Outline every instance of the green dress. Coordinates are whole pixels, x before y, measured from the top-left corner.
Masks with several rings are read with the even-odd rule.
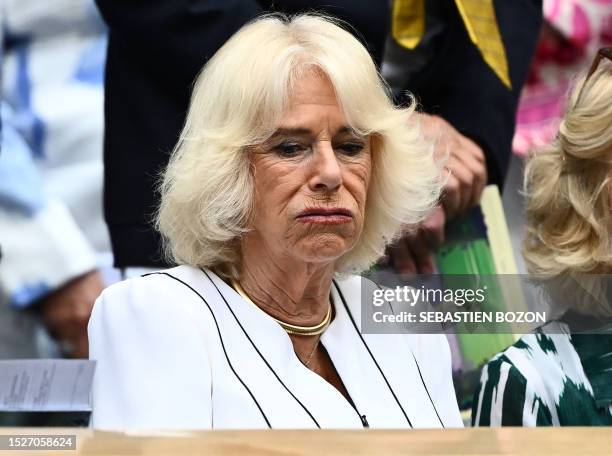
[[[612,425],[612,334],[572,334],[567,324],[560,322],[551,322],[524,336],[512,346],[492,358],[482,369],[480,383],[474,395],[472,417],[472,426],[581,426]]]

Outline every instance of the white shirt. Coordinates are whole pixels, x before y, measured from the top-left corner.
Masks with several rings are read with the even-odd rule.
[[[335,317],[321,339],[355,407],[334,387],[302,364],[295,353],[289,336],[271,317],[243,298],[211,271],[180,266],[165,271],[121,282],[106,289],[96,303],[89,324],[90,358],[97,361],[93,390],[92,427],[107,429],[145,428],[221,429],[286,428],[362,428],[365,420],[371,428],[433,428],[462,426],[452,383],[450,351],[444,335],[360,334],[362,284],[377,286],[357,276],[335,281],[332,289]]]

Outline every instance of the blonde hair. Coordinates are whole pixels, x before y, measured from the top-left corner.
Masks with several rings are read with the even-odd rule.
[[[363,271],[383,255],[385,246],[396,237],[403,223],[415,224],[421,221],[437,201],[441,189],[439,169],[434,162],[432,145],[423,139],[412,117],[416,106],[400,108],[394,106],[369,54],[359,41],[329,18],[307,14],[289,18],[279,15],[264,16],[246,25],[228,40],[204,67],[196,82],[184,129],[174,150],[160,186],[161,202],[157,216],[157,226],[165,240],[166,253],[175,263],[212,268],[226,276],[236,277],[240,256],[237,240],[245,233],[253,200],[253,178],[247,148],[264,142],[272,135],[284,112],[293,83],[310,68],[316,68],[330,79],[350,127],[359,133],[373,136],[373,170],[367,197],[363,231],[354,248],[342,256],[336,264],[337,272]]]
[[[577,276],[581,274],[609,273],[612,265],[612,240],[610,236],[610,174],[612,167],[612,86],[611,67],[601,61],[598,70],[585,82],[584,75],[576,82],[568,102],[568,107],[560,125],[557,138],[548,146],[532,155],[526,165],[524,183],[527,228],[523,248],[523,254],[530,272],[540,274]]]

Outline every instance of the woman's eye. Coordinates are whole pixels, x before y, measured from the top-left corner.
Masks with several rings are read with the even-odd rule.
[[[284,157],[295,157],[306,148],[298,143],[282,143],[275,147],[275,151],[280,155]]]
[[[340,148],[345,154],[350,156],[354,156],[358,154],[364,149],[364,145],[360,143],[345,143],[340,146]]]

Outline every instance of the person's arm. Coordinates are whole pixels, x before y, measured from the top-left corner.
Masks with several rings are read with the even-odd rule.
[[[512,88],[508,89],[485,62],[477,47],[471,42],[459,15],[450,2],[446,3],[445,30],[435,57],[430,64],[409,79],[409,89],[416,95],[428,115],[421,115],[423,132],[435,140],[437,156],[445,160],[445,174],[447,178],[441,202],[444,213],[442,218],[436,211],[414,232],[402,238],[388,251],[390,263],[397,272],[408,274],[434,272],[433,252],[443,243],[444,223],[478,203],[486,182],[496,184],[502,188],[510,158],[518,100],[538,38],[542,17],[542,0],[518,0],[513,2],[499,1],[494,2],[499,28],[506,51]]]
[[[165,276],[153,275],[120,282],[107,288],[96,302],[89,325],[90,360],[96,360],[96,372],[94,376],[92,426],[96,428],[117,430],[131,428],[147,428],[200,429],[212,427],[212,388],[210,368],[205,340],[207,334],[217,335],[210,329],[201,305],[189,307],[193,300],[190,290]]]
[[[3,128],[0,146],[0,241],[3,257],[0,261],[0,302],[18,309],[26,308],[41,315],[49,332],[58,342],[65,356],[87,357],[86,325],[95,299],[102,290],[102,278],[98,271],[94,243],[86,233],[89,223],[78,217],[80,210],[92,219],[91,227],[96,224],[94,198],[100,194],[101,150],[102,121],[99,110],[102,100],[101,79],[104,67],[103,56],[104,32],[100,19],[91,8],[70,8],[61,11],[43,1],[24,9],[14,2],[4,2],[0,7],[3,20],[0,27],[3,41],[1,115]],[[51,57],[55,65],[47,65]]]
[[[2,102],[2,117],[3,127],[0,158],[0,227],[3,256],[0,262],[0,299],[16,308],[28,307],[73,280],[95,269],[96,261],[94,250],[77,225],[64,203],[45,194],[43,182],[38,170],[33,152],[14,124],[15,118],[8,104]]]
[[[85,357],[87,352],[86,325],[93,302],[102,290],[102,280],[97,270],[95,251],[81,231],[67,207],[60,200],[47,196],[31,149],[14,124],[14,116],[8,104],[3,102],[2,107],[3,130],[0,157],[0,225],[2,256],[0,260],[0,301],[18,309],[37,306],[50,333],[59,343],[66,356]]]

